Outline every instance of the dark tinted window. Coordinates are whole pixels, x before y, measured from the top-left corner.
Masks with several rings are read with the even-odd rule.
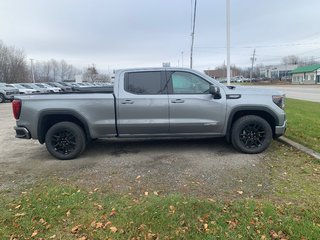
[[[137,72],[133,73],[127,73],[125,79],[125,90],[128,92],[136,94],[161,94],[161,72]]]

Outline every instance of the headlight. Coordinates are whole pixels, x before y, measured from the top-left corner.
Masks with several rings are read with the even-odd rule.
[[[279,108],[284,109],[285,105],[285,95],[273,95],[272,98],[273,101]]]

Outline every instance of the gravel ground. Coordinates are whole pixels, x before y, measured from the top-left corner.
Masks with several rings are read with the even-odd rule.
[[[82,155],[75,160],[63,161],[54,159],[46,150],[45,146],[34,140],[15,139],[13,127],[15,123],[11,111],[11,103],[0,104],[0,190],[15,190],[22,186],[33,184],[39,181],[45,181],[52,179],[56,179],[81,186],[90,189],[98,188],[102,191],[108,191],[138,195],[142,195],[148,192],[152,195],[154,191],[160,194],[180,193],[193,196],[210,197],[237,197],[241,195],[247,197],[253,196],[257,197],[270,191],[269,181],[270,177],[270,171],[268,165],[268,153],[272,148],[262,154],[252,155],[238,153],[223,139],[199,139],[133,140],[98,140],[90,144]]]

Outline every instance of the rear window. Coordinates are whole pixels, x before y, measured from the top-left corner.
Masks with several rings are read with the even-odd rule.
[[[161,72],[157,71],[159,72],[142,72],[126,73],[125,78],[125,90],[128,92],[135,94],[160,94],[162,93],[161,86]]]

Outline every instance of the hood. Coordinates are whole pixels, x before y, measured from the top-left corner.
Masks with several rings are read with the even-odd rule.
[[[285,94],[281,91],[274,89],[269,89],[251,86],[224,86],[225,90],[227,94],[240,94],[259,95],[283,95]]]

